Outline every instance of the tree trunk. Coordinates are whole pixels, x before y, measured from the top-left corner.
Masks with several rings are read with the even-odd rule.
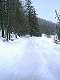
[[[10,31],[9,33],[9,41],[10,39]]]
[[[30,31],[30,35],[32,38],[32,31]]]
[[[15,33],[15,37],[17,38],[17,33]]]
[[[2,37],[4,37],[4,30],[2,26]]]
[[[7,42],[8,40],[8,28],[7,30]]]
[[[3,24],[2,13],[1,15],[1,25],[2,33],[2,37],[4,37],[4,31]]]

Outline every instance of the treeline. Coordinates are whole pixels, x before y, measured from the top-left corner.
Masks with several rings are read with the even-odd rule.
[[[2,31],[2,36],[4,39],[5,37],[7,41],[11,39],[11,35],[12,33],[15,34],[15,35],[17,39],[17,35],[20,36],[30,35],[31,36],[41,36],[42,33],[46,34],[50,34],[48,35],[53,34],[56,32],[56,24],[45,20],[37,17],[36,11],[33,5],[32,4],[31,0],[24,0],[24,2],[21,1],[23,0],[0,0],[0,27]]]
[[[17,39],[17,35],[20,36],[26,35],[27,34],[31,36],[40,36],[40,28],[39,27],[37,15],[35,9],[33,5],[32,7],[32,3],[31,0],[25,0],[23,5],[22,1],[18,0],[0,0],[0,25],[2,32],[2,37],[6,37],[7,41],[11,39],[11,36],[10,36],[13,32],[15,35]]]
[[[48,35],[55,35],[56,33],[56,26],[57,24],[50,21],[48,21],[44,19],[38,18],[38,23],[40,28],[40,32]]]

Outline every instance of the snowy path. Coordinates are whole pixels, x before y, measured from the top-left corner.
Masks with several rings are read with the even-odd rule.
[[[17,40],[14,44],[13,42],[9,43],[5,43],[1,42],[0,47],[0,80],[60,80],[60,45],[57,46],[57,45],[52,42],[51,41],[50,39],[40,38],[32,37],[34,38],[22,38],[19,40]]]

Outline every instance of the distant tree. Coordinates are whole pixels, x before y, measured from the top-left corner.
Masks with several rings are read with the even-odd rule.
[[[38,22],[38,18],[37,18],[35,9],[36,8],[32,7],[32,22],[31,27],[32,25],[31,33],[35,36],[40,36],[39,30],[40,31]]]
[[[25,17],[24,10],[22,6],[22,2],[21,4],[20,0],[16,9],[16,23],[17,27],[15,27],[16,32],[20,37],[20,35],[24,35],[26,31],[25,22]]]
[[[26,10],[26,14],[28,18],[28,30],[30,31],[28,31],[31,36],[34,35],[35,35],[36,32],[38,28],[38,20],[37,20],[35,8],[32,6],[31,0],[25,0],[26,2],[26,6],[25,4]]]

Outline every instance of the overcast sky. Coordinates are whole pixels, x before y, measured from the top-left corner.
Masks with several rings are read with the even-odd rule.
[[[37,13],[39,17],[44,19],[49,20],[55,22],[56,22],[55,15],[55,9],[58,9],[59,11],[60,7],[60,0],[32,0],[32,3],[35,8]]]

